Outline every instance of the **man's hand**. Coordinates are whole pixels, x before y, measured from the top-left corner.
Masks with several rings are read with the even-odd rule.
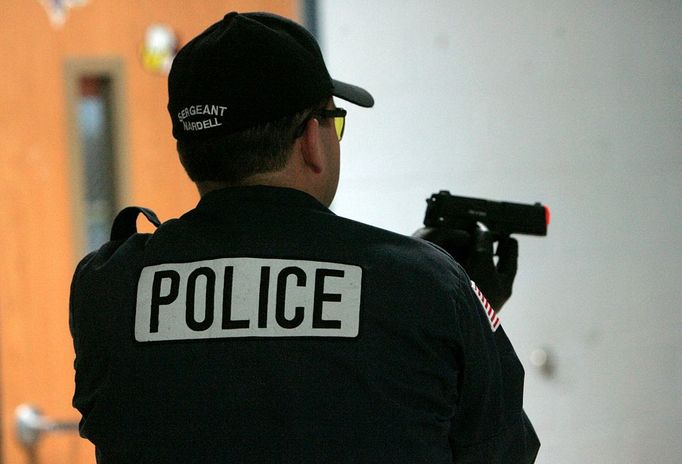
[[[465,231],[445,228],[423,228],[415,232],[414,236],[430,241],[440,246],[455,258],[465,269],[471,278],[483,293],[488,301],[495,311],[499,312],[504,304],[511,297],[513,282],[517,271],[518,251],[518,244],[517,240],[508,236],[501,237],[498,241],[497,249],[494,254],[494,236],[483,224],[478,223],[476,229],[471,233]],[[499,257],[496,264],[494,256]]]
[[[481,290],[495,311],[499,312],[504,304],[511,297],[513,282],[517,271],[518,253],[518,243],[516,239],[506,236],[499,239],[495,254],[492,253],[494,244],[492,234],[486,227],[479,223],[473,235],[471,254],[461,263],[471,278]],[[495,264],[494,255],[499,258]]]

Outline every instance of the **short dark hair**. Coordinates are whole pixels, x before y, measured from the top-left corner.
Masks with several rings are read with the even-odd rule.
[[[192,181],[196,182],[209,181],[218,181],[233,185],[237,185],[254,174],[280,170],[284,167],[290,156],[295,138],[299,135],[297,132],[315,110],[325,105],[318,104],[293,115],[258,125],[240,132],[198,140],[177,140],[177,149],[181,163]]]

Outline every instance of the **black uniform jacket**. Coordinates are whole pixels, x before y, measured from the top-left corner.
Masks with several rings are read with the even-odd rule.
[[[297,190],[267,187],[239,187],[211,192],[181,218],[164,223],[154,234],[135,234],[124,240],[112,241],[80,261],[71,284],[70,324],[75,346],[76,387],[73,404],[82,414],[80,433],[96,445],[99,463],[532,463],[540,444],[522,409],[524,371],[501,326],[493,325],[464,272],[444,251],[429,243],[338,217],[310,196]]]

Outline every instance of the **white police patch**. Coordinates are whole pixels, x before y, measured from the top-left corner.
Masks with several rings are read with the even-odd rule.
[[[139,278],[135,322],[135,339],[140,342],[239,337],[273,337],[292,336],[357,337],[359,328],[362,270],[359,266],[313,261],[251,258],[225,258],[185,263],[173,263],[144,267]]]

